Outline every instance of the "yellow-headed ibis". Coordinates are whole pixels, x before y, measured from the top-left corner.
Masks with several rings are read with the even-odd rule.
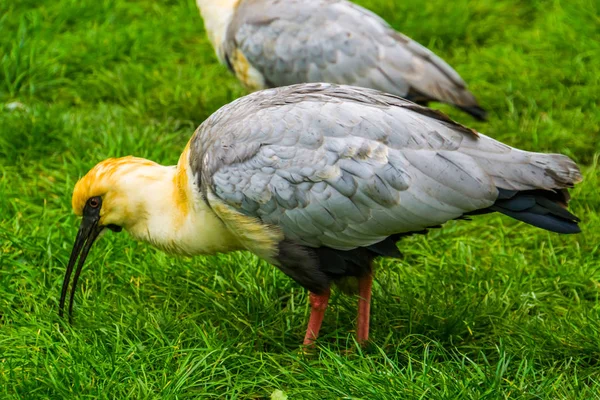
[[[62,314],[71,273],[81,252],[72,285],[69,314],[78,277],[93,242],[104,229],[126,230],[131,236],[170,253],[192,256],[247,249],[280,269],[310,292],[311,313],[304,343],[310,344],[317,337],[332,284],[342,279],[356,278],[359,290],[357,341],[368,340],[373,260],[378,256],[400,257],[396,243],[402,237],[464,216],[497,212],[538,227],[558,233],[579,233],[578,218],[566,210],[569,197],[567,190],[582,179],[577,165],[565,155],[535,153],[515,149],[456,123],[443,114],[392,95],[370,89],[326,84],[302,84],[255,92],[219,109],[197,129],[175,166],[163,166],[148,160],[130,157],[105,160],[94,167],[76,184],[72,199],[73,209],[82,219],[63,284],[60,308]]]

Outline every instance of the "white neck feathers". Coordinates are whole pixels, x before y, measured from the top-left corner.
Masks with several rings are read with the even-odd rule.
[[[224,62],[223,43],[226,37],[227,29],[240,0],[196,0],[199,9],[203,19],[206,32],[221,62]]]
[[[189,193],[191,198],[181,199],[177,185],[178,173],[190,174],[185,170],[181,171],[175,167],[154,166],[143,178],[133,179],[129,182],[130,196],[136,199],[129,199],[138,205],[137,210],[142,216],[126,229],[135,239],[145,241],[162,250],[171,253],[190,256],[202,254],[210,254],[235,250],[239,247],[232,235],[221,221],[199,196],[199,191],[194,187],[190,187]],[[190,176],[187,184],[193,186],[194,179]],[[180,204],[183,200],[187,204]]]

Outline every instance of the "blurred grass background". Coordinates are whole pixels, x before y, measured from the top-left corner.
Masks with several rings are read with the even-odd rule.
[[[426,236],[409,238],[400,243],[403,261],[381,261],[373,294],[372,344],[363,352],[353,342],[356,299],[335,293],[325,321],[319,352],[309,357],[299,351],[308,314],[306,293],[276,269],[246,253],[190,259],[169,257],[122,234],[107,234],[91,254],[77,294],[75,324],[68,327],[56,315],[61,281],[78,224],[70,209],[71,189],[78,178],[103,158],[132,154],[173,165],[195,128],[216,109],[245,93],[225,67],[218,65],[193,0],[148,1],[144,0],[0,0],[0,398],[267,398],[278,388],[292,399],[494,398],[600,398],[600,190],[598,186],[600,62],[600,4],[594,0],[550,1],[484,0],[478,1],[356,0],[382,16],[394,27],[435,51],[458,70],[490,115],[490,122],[479,123],[449,107],[436,105],[460,121],[502,141],[525,149],[568,154],[582,166],[586,180],[573,191],[572,210],[583,219],[581,235],[559,236],[498,216],[482,216],[471,222],[452,222]]]

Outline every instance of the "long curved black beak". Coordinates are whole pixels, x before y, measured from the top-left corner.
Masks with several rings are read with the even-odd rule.
[[[65,301],[71,275],[79,255],[79,261],[72,284],[71,289],[68,312],[69,314],[69,322],[72,322],[72,314],[74,297],[78,280],[83,266],[90,250],[95,241],[105,227],[99,225],[99,213],[94,213],[97,215],[84,215],[81,223],[68,264],[63,282],[59,306],[59,316],[63,318]]]

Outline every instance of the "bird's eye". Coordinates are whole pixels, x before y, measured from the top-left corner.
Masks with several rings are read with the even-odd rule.
[[[100,205],[100,199],[96,197],[95,197],[88,199],[88,204],[93,208],[98,208]]]

